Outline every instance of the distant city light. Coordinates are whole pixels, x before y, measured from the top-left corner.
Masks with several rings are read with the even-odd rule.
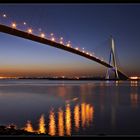
[[[24,25],[26,25],[26,22],[23,22]]]
[[[135,80],[138,79],[140,78],[136,76],[133,76],[129,78]]]
[[[12,25],[12,28],[16,28],[17,24],[16,26],[16,23],[12,23],[11,27]]]

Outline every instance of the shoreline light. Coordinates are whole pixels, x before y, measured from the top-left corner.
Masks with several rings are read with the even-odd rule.
[[[132,77],[129,78],[135,80],[138,79],[140,79],[136,76],[132,76]]]

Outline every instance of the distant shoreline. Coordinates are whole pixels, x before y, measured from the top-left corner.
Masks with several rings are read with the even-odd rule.
[[[56,80],[64,81],[62,80],[69,81],[73,81],[71,80],[78,81],[85,81],[89,80],[98,81],[140,81],[140,79],[129,79],[125,80],[119,79],[111,79],[97,78],[4,78],[0,79],[1,80],[49,80],[56,81],[54,80],[58,81]]]

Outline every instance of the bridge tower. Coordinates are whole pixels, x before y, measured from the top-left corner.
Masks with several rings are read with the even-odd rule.
[[[118,70],[116,60],[115,47],[115,45],[113,37],[111,35],[111,48],[109,58],[109,63],[111,66],[111,62],[113,67],[112,68],[108,68],[106,74],[106,79],[110,79],[110,71],[116,72],[115,73],[115,79],[119,79],[118,72]]]

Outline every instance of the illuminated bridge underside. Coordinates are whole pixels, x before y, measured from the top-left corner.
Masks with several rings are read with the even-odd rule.
[[[53,46],[53,47],[57,48],[73,53],[84,57],[94,61],[101,64],[106,67],[111,68],[113,67],[106,62],[99,59],[94,56],[91,56],[87,54],[73,48],[65,46],[65,45],[49,40],[45,38],[42,38],[38,36],[31,34],[28,33],[17,29],[14,29],[10,27],[3,25],[0,24],[0,32],[6,33],[12,35],[27,39],[37,42],[47,45]],[[125,74],[118,70],[118,72],[119,78],[125,80],[129,78],[125,75]]]

